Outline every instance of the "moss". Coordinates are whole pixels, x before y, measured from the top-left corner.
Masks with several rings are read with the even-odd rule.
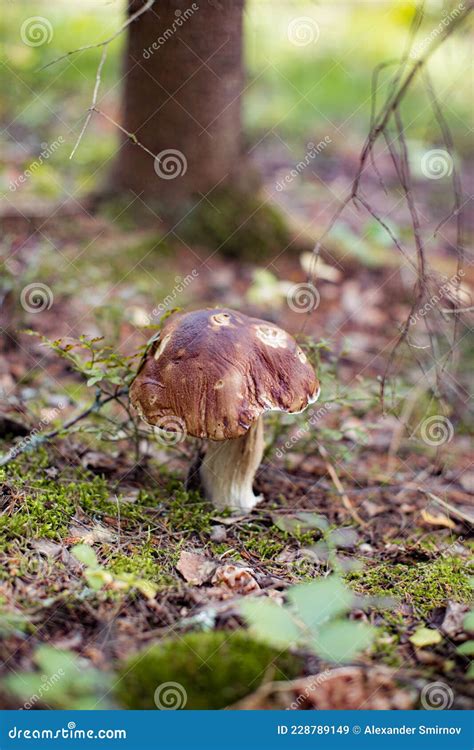
[[[279,211],[252,193],[247,194],[228,188],[220,188],[212,192],[206,201],[200,201],[180,225],[178,233],[186,241],[194,245],[201,245],[213,251],[219,250],[226,257],[254,261],[260,260],[288,248],[292,241],[292,237]]]
[[[4,514],[0,516],[0,537],[3,549],[9,540],[31,538],[59,538],[67,535],[69,522],[78,504],[87,509],[93,508],[108,498],[109,492],[104,480],[81,469],[60,478],[48,478],[44,471],[49,465],[48,455],[44,449],[40,449],[34,453],[20,457],[9,465],[0,476],[10,486],[14,488],[12,492],[14,511],[12,515]]]
[[[184,490],[181,482],[172,481],[168,486],[167,491],[175,493],[167,508],[166,517],[166,522],[171,532],[184,532],[208,535],[211,530],[211,520],[215,512],[210,504],[206,501],[196,492],[188,492]]]
[[[428,562],[422,562],[410,565],[402,564],[384,563],[347,574],[346,578],[356,591],[376,596],[388,596],[405,602],[411,605],[418,616],[424,618],[434,609],[445,604],[447,600],[466,602],[470,601],[472,593],[470,587],[468,574],[462,561],[453,557],[447,557]]]
[[[147,580],[161,587],[165,587],[173,584],[173,578],[167,572],[177,561],[175,556],[168,550],[157,548],[152,541],[148,541],[136,547],[129,545],[124,551],[112,553],[108,558],[105,566],[108,571],[115,574],[123,573],[132,574],[139,578]]]
[[[273,524],[269,527],[252,522],[243,525],[241,532],[239,534],[239,540],[245,550],[262,560],[271,560],[286,548],[290,542],[297,540],[302,547],[312,545],[315,541],[315,537],[320,535],[318,531],[304,532],[297,533],[295,530],[291,534],[278,528]]]
[[[166,683],[177,683],[179,692],[187,697],[185,709],[222,709],[232,704],[254,690],[266,679],[290,679],[301,673],[302,665],[300,659],[288,653],[283,653],[251,638],[243,631],[221,632],[191,633],[177,640],[169,640],[137,655],[122,666],[116,696],[120,704],[129,709],[156,709],[155,692]]]

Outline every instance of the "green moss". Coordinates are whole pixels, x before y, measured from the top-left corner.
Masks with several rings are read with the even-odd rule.
[[[251,639],[244,631],[191,633],[177,640],[169,640],[144,652],[140,653],[122,667],[116,696],[120,704],[129,709],[156,709],[155,690],[158,698],[160,686],[170,682],[178,683],[180,693],[187,696],[185,709],[222,709],[232,704],[257,688],[264,679],[291,679],[301,672],[302,665],[300,659],[288,653],[284,653]],[[164,701],[164,689],[161,695]]]
[[[81,469],[67,475],[52,479],[47,477],[45,470],[49,465],[48,455],[44,449],[40,449],[34,453],[22,456],[12,463],[0,474],[0,478],[14,488],[13,493],[14,514],[0,514],[0,549],[4,549],[8,542],[15,539],[36,538],[59,538],[67,535],[69,522],[79,504],[86,509],[92,509],[105,502],[110,494],[104,480]]]
[[[208,535],[211,530],[211,520],[215,513],[210,504],[206,501],[196,492],[188,492],[184,490],[181,482],[172,481],[168,486],[168,492],[174,493],[166,513],[166,522],[172,532],[184,532]]]
[[[170,586],[173,582],[173,578],[168,572],[177,561],[175,556],[168,550],[157,548],[151,540],[134,547],[128,547],[122,552],[112,553],[107,559],[105,569],[115,574],[128,573],[161,586]]]
[[[402,564],[384,563],[349,573],[346,577],[356,591],[376,596],[388,596],[406,602],[412,606],[416,614],[423,618],[427,616],[433,609],[446,603],[447,600],[466,602],[470,601],[472,593],[469,584],[469,577],[463,562],[459,558],[447,557],[433,561],[416,563],[410,565]]]
[[[179,226],[178,233],[184,240],[195,245],[200,245],[213,251],[218,251],[226,257],[254,261],[282,252],[292,243],[292,237],[279,211],[251,192],[247,194],[228,188],[221,188],[214,191],[208,196],[209,200],[199,202]]]

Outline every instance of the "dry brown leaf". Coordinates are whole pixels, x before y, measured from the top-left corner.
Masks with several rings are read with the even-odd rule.
[[[444,634],[452,638],[464,631],[463,621],[470,609],[469,605],[463,603],[452,601],[448,601],[443,621],[439,627]]]
[[[254,571],[250,568],[241,567],[231,564],[227,564],[218,567],[212,579],[213,583],[225,586],[229,589],[236,591],[242,594],[247,594],[257,590],[260,588],[254,577]]]
[[[216,563],[200,554],[186,551],[182,551],[176,567],[186,581],[191,584],[199,586],[208,581],[211,577],[216,567]]]
[[[430,525],[441,526],[446,527],[452,529],[456,529],[456,524],[449,518],[443,514],[439,513],[435,515],[424,509],[421,512],[421,516],[424,522]]]
[[[70,540],[71,538],[76,542],[78,540],[86,544],[92,545],[95,543],[111,543],[115,541],[116,536],[110,529],[99,524],[95,524],[91,529],[77,524],[72,524],[69,528]]]
[[[470,494],[474,494],[474,471],[465,471],[459,478],[459,483],[465,491]]]

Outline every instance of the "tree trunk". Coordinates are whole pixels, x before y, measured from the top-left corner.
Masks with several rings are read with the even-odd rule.
[[[143,145],[159,158],[155,160],[127,137],[119,152],[114,174],[114,186],[158,198],[164,205],[173,206],[199,192],[204,193],[227,180],[239,163],[241,126],[240,97],[243,84],[242,61],[242,21],[244,0],[158,0],[151,8],[129,26],[126,52],[122,124],[125,129],[134,134]],[[134,12],[143,4],[144,0],[131,0],[129,11]]]

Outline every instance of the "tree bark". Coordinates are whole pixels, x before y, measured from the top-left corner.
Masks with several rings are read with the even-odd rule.
[[[199,192],[204,193],[229,179],[238,164],[240,153],[241,117],[240,99],[243,83],[242,60],[242,21],[244,0],[159,0],[129,27],[125,62],[122,125],[154,154],[160,156],[156,160],[126,137],[119,152],[113,176],[114,187],[156,197],[164,204],[173,206]],[[145,0],[131,0],[129,11],[135,12]]]

